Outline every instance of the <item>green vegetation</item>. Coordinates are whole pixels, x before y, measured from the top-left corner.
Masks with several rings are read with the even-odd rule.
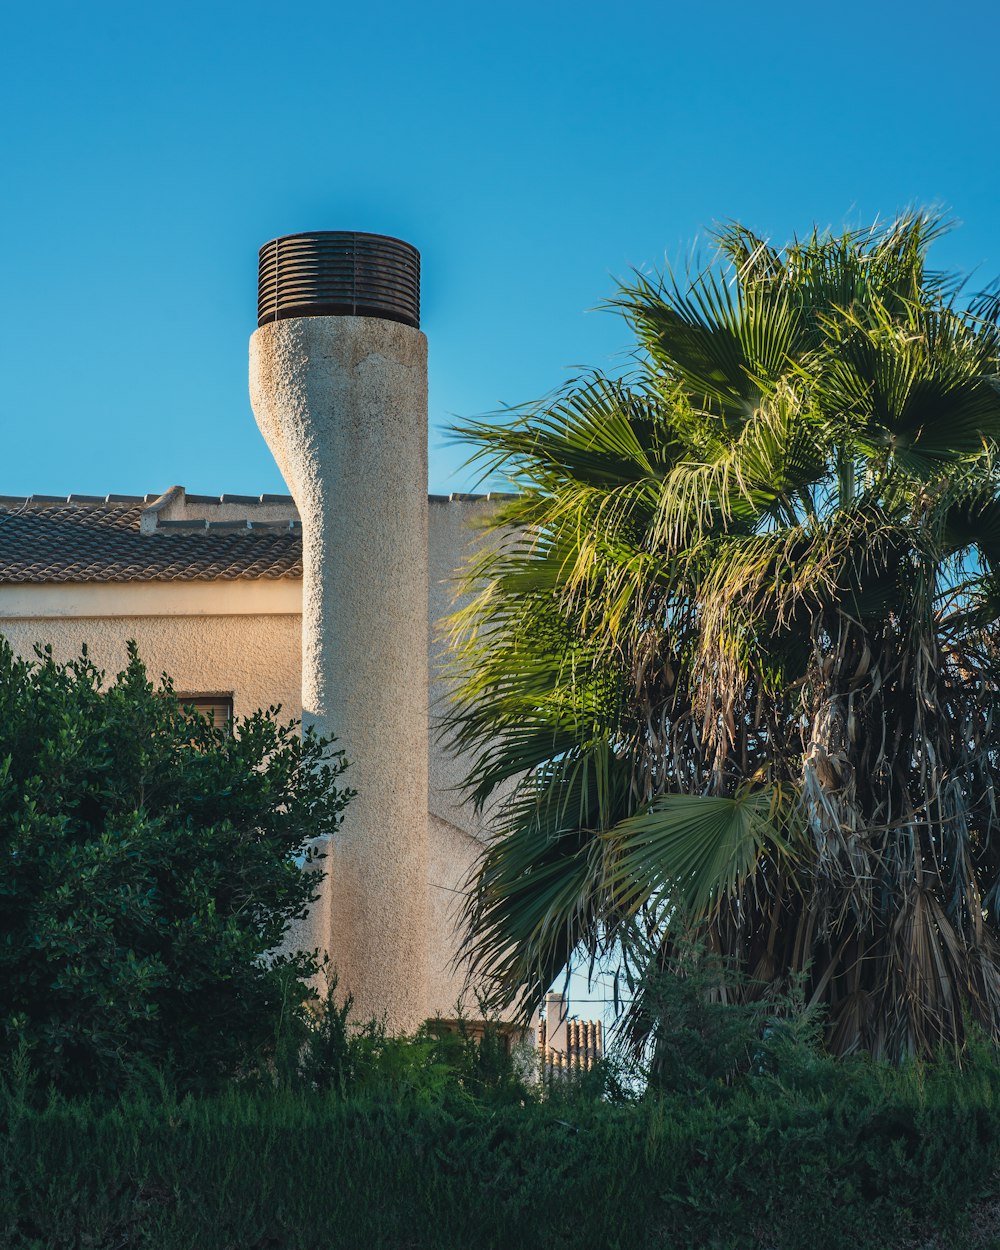
[[[0,1058],[24,1050],[40,1080],[67,1092],[112,1091],[138,1072],[165,1074],[181,1088],[211,1088],[273,1052],[276,1034],[301,1007],[315,962],[307,953],[264,959],[314,896],[317,874],[301,873],[297,861],[314,855],[306,843],[321,830],[335,831],[351,792],[334,784],[345,764],[330,743],[278,721],[278,708],[258,713],[233,727],[215,726],[178,704],[168,681],[154,690],[133,648],[126,668],[110,685],[86,657],[60,665],[49,654],[25,663],[0,644]]]
[[[316,1082],[307,1065],[215,1094],[178,1098],[166,1087],[126,1093],[111,1101],[48,1099],[16,1064],[0,1096],[0,1244],[7,1250],[381,1250],[449,1250],[465,1244],[486,1247],[580,1246],[645,1250],[927,1250],[931,1247],[995,1250],[999,1242],[972,1237],[966,1208],[979,1199],[979,1222],[991,1211],[993,1178],[1000,1163],[1000,1068],[993,1047],[972,1044],[962,1070],[950,1060],[894,1066],[869,1060],[832,1060],[794,1028],[761,1038],[743,1029],[755,1061],[735,1080],[708,1075],[691,1014],[669,1057],[671,1092],[634,1098],[607,1068],[552,1085],[544,1096],[487,1042],[477,1045],[453,1036],[387,1040],[375,1027],[345,1034],[334,1082]],[[705,1035],[736,1039],[731,1021],[716,1021]]]
[[[827,1043],[838,1055],[864,1051],[896,1061],[963,1044],[967,1015],[1000,1039],[1000,844],[996,838],[1000,751],[1000,461],[1000,298],[965,298],[957,282],[926,265],[938,223],[914,214],[868,232],[810,236],[779,251],[738,224],[718,231],[719,262],[683,280],[636,278],[613,302],[634,330],[640,352],[635,374],[622,381],[595,372],[508,422],[474,422],[459,429],[488,471],[507,473],[521,494],[491,520],[498,536],[467,575],[472,602],[456,616],[460,687],[449,729],[457,749],[474,754],[468,789],[478,804],[503,796],[497,835],[482,859],[469,907],[471,955],[479,971],[498,980],[501,1003],[535,1004],[575,952],[620,953],[636,996],[628,1024],[637,1049],[650,1041],[643,987],[692,935],[723,957],[715,995],[729,1002],[779,993],[802,977],[807,1001],[823,1006]]]

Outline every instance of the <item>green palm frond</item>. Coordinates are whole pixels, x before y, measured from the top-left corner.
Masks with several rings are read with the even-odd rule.
[[[752,532],[764,524],[796,523],[800,512],[813,512],[812,488],[824,475],[830,456],[826,428],[820,416],[805,406],[793,387],[781,386],[756,409],[733,442],[720,450],[712,460],[680,462],[661,483],[653,532],[654,541],[664,550],[686,550],[697,540],[722,533]]]
[[[699,275],[685,289],[666,276],[656,283],[637,274],[632,286],[626,286],[610,305],[623,311],[652,360],[668,378],[676,379],[692,408],[721,417],[735,430],[754,413],[763,395],[784,374],[802,346],[800,311],[793,301],[779,294],[777,298],[755,286],[730,286],[709,270]]]
[[[473,462],[481,465],[485,476],[501,467],[514,482],[526,475],[534,483],[539,475],[548,483],[565,482],[596,487],[622,485],[658,475],[682,449],[669,427],[665,427],[657,411],[658,396],[650,389],[648,378],[613,379],[596,371],[570,382],[565,388],[536,405],[530,406],[513,421],[470,421],[454,428],[454,440],[478,446]]]
[[[613,752],[604,741],[587,749],[570,751],[529,776],[506,803],[497,818],[499,834],[484,853],[467,906],[471,935],[468,954],[473,969],[487,976],[498,1002],[532,1009],[581,943],[599,944],[603,902],[600,890],[602,847],[594,832],[619,819],[626,807],[629,784],[630,762]]]
[[[976,547],[990,568],[1000,569],[1000,496],[990,483],[985,490],[981,484],[978,489],[967,490],[946,509],[943,519],[944,528],[943,541],[947,549],[954,550]]]
[[[684,917],[710,918],[726,900],[739,894],[755,877],[762,864],[775,857],[795,859],[798,841],[789,831],[793,805],[780,788],[746,789],[734,798],[678,794],[664,795],[647,811],[630,816],[603,835],[608,857],[603,881],[617,912],[629,918],[655,901],[662,909],[675,910]]]
[[[823,407],[834,419],[845,418],[857,427],[859,444],[869,456],[889,458],[906,472],[925,479],[943,467],[995,445],[1000,435],[1000,395],[987,371],[998,350],[993,333],[983,335],[950,309],[910,309],[902,319],[882,303],[868,305],[864,313],[848,314],[829,324],[831,359],[825,363],[817,389]]]

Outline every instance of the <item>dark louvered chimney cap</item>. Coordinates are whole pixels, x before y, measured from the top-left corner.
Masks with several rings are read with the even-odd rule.
[[[412,245],[393,237],[359,232],[325,231],[289,235],[269,241],[259,251],[258,325],[293,317],[358,315],[396,321],[419,328],[419,298],[420,254]]]

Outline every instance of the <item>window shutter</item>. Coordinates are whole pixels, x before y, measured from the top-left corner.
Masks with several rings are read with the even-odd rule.
[[[231,695],[217,694],[179,694],[177,698],[179,703],[185,706],[193,706],[200,715],[211,721],[218,727],[230,725],[233,715],[233,700]]]

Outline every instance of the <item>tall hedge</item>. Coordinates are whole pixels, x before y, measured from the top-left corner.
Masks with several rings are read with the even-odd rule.
[[[9,1250],[419,1250],[551,1248],[614,1250],[995,1250],[995,1243],[969,1235],[966,1204],[988,1194],[1000,1159],[996,1063],[987,1070],[880,1071],[855,1063],[827,1073],[831,1086],[787,1088],[769,1080],[716,1099],[698,1091],[622,1105],[555,1097],[518,1106],[468,1100],[235,1091],[211,1098],[128,1098],[112,1109],[57,1102],[43,1110],[0,1105],[0,1245]]]

